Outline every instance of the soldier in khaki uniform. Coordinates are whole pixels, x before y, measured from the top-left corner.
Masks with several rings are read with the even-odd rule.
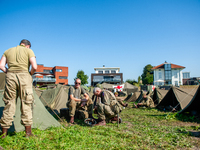
[[[118,92],[115,92],[114,94],[116,98],[116,99],[119,103],[120,104],[124,107],[127,107],[128,106],[127,102],[125,105],[123,101],[125,98],[118,97]]]
[[[3,100],[4,100],[5,104],[5,108],[4,108],[2,117],[0,121],[0,123],[2,130],[2,134],[3,134],[2,138],[5,138],[8,130],[12,124],[14,113],[15,115],[16,104],[16,100],[19,96],[21,100],[21,121],[24,126],[25,126],[26,134],[27,137],[32,136],[31,130],[32,120],[32,106],[34,98],[33,96],[32,85],[32,79],[31,75],[33,75],[37,68],[37,65],[35,56],[33,52],[30,48],[31,47],[31,43],[27,40],[22,40],[19,46],[11,48],[5,51],[0,61],[0,68],[5,74],[6,72],[6,82]],[[30,64],[32,67],[30,72],[29,74],[29,70]],[[8,68],[5,67],[6,63],[8,66]]]
[[[141,102],[136,105],[134,104],[136,108],[144,106],[146,107],[153,108],[154,106],[154,102],[150,96],[146,96],[145,92],[144,94],[143,92],[143,98]]]
[[[69,100],[67,104],[68,108],[69,107],[70,114],[71,120],[70,118],[70,123],[74,123],[74,119],[75,111],[78,110],[86,110],[88,112],[89,116],[89,118],[93,118],[92,114],[93,112],[93,103],[91,99],[90,99],[88,95],[85,91],[80,85],[81,85],[81,81],[80,79],[76,79],[75,82],[75,86],[71,86],[69,89]],[[85,99],[81,99],[81,94],[83,94]],[[88,118],[88,116],[85,117]]]
[[[95,125],[99,125],[101,126],[106,125],[106,118],[110,119],[112,121],[117,121],[117,114],[121,112],[121,108],[120,105],[116,99],[113,93],[107,90],[101,90],[101,89],[97,87],[95,88],[94,88],[93,92],[95,96],[94,99],[94,106],[96,111],[98,115],[98,117],[99,123]],[[121,117],[120,119],[120,124],[121,122]]]

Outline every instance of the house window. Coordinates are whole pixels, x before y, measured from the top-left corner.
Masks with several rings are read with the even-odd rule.
[[[164,67],[165,70],[171,70],[171,64],[165,64]]]
[[[93,76],[93,82],[99,82],[103,81],[103,76]]]
[[[167,84],[171,84],[172,73],[171,70],[171,64],[164,64],[165,76],[166,85]]]
[[[178,81],[175,81],[175,86],[178,86]]]
[[[159,78],[160,79],[162,79],[162,72],[160,71],[158,72]]]
[[[183,79],[191,78],[190,77],[190,73],[188,72],[184,72],[183,75]]]
[[[103,71],[98,71],[99,74],[103,74]]]
[[[59,79],[68,79],[68,77],[66,76],[59,76]]]
[[[178,78],[178,74],[177,76],[178,72],[176,71],[174,71],[174,78]]]
[[[111,73],[116,73],[116,71],[115,70],[111,70]]]
[[[48,73],[50,73],[51,70],[43,70],[43,72]]]
[[[109,72],[110,71],[106,70],[105,73],[108,74]]]
[[[165,80],[171,80],[171,71],[165,71]]]
[[[58,72],[62,72],[62,69],[57,69],[54,71]]]

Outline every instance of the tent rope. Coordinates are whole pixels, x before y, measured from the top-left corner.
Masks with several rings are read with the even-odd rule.
[[[183,102],[181,101],[185,100],[186,97],[190,94],[191,94],[192,90],[193,92],[195,88],[196,90],[198,86],[196,86],[196,87],[192,89],[188,94],[187,92],[187,96],[179,102]],[[168,117],[169,113],[170,113],[175,109],[179,106],[177,105],[180,105],[180,103],[179,103],[174,107],[173,108],[167,115]],[[178,97],[177,94],[176,96]],[[176,93],[175,92],[175,94],[176,94]]]

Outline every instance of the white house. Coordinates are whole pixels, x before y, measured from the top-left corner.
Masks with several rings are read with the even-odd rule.
[[[171,85],[178,86],[183,84],[183,76],[182,71],[185,67],[170,63],[165,62],[165,63],[159,65],[152,68],[152,69],[154,72],[154,85]]]
[[[123,74],[118,72],[121,70],[120,69],[119,67],[107,67],[103,66],[103,67],[94,68],[95,71],[96,72],[91,74],[91,85],[94,86],[98,83],[102,83],[106,82],[104,83],[117,84],[122,84],[123,82]]]

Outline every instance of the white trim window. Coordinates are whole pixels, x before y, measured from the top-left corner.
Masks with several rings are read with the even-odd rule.
[[[175,69],[174,74],[174,78],[178,78],[178,73]]]
[[[162,72],[160,70],[158,73],[158,79],[162,79]]]

